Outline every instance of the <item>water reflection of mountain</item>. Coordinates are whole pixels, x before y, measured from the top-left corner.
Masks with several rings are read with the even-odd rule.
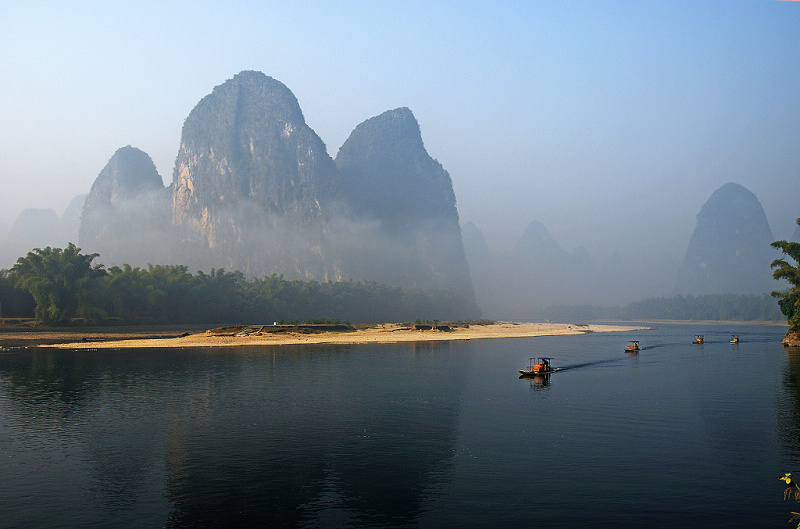
[[[36,424],[40,427],[51,421],[58,422],[69,416],[82,406],[88,397],[99,389],[99,382],[96,369],[96,363],[92,361],[89,354],[72,353],[68,354],[54,350],[37,349],[23,354],[5,354],[0,365],[0,375],[7,398],[19,409],[26,409],[19,416],[38,417]]]
[[[163,429],[160,413],[150,411],[146,396],[151,365],[144,356],[84,351],[61,351],[45,349],[17,351],[0,356],[0,436],[4,457],[0,469],[5,487],[0,485],[0,503],[7,506],[3,513],[4,522],[13,527],[54,526],[124,526],[151,522],[159,514],[155,506],[160,504],[162,524],[167,508],[158,485],[163,486],[163,443],[159,444],[159,429]],[[30,509],[30,498],[36,497],[46,506]],[[23,510],[10,508],[21,501],[27,506]],[[142,512],[141,505],[147,505],[147,512]]]
[[[776,406],[781,444],[793,458],[800,458],[800,351],[796,348],[786,348],[787,365],[783,375],[783,387],[785,392],[779,397],[780,399]]]
[[[47,450],[61,464],[36,466],[41,474],[32,486],[49,488],[56,496],[69,488],[77,495],[90,491],[81,516],[88,520],[160,519],[170,527],[341,525],[351,522],[388,526],[413,524],[448,471],[454,450],[464,370],[454,370],[451,361],[465,363],[467,353],[453,353],[450,343],[368,347],[279,348],[274,350],[91,352],[43,351],[5,356],[0,364],[0,385],[5,395],[0,417],[4,425],[17,433],[16,466],[34,465],[40,449],[23,445],[38,438],[50,440]],[[19,523],[40,521],[35,515],[24,514]],[[50,441],[56,422],[61,441]]]
[[[248,355],[244,361],[225,363],[224,370],[205,379],[205,387],[192,387],[190,401],[180,403],[170,421],[168,458],[169,474],[168,494],[175,508],[169,525],[183,527],[223,525],[248,526],[345,525],[348,521],[381,526],[412,524],[422,509],[426,493],[441,478],[453,453],[463,377],[452,373],[434,344],[409,350],[409,346],[385,347],[380,349],[335,347],[311,351],[299,349],[268,355]]]

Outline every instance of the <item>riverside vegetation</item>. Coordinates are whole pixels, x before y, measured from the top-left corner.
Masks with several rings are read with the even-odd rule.
[[[184,265],[113,266],[107,269],[92,262],[99,254],[81,254],[81,249],[70,243],[66,248],[38,248],[19,258],[11,270],[0,270],[0,309],[4,317],[34,318],[37,324],[47,325],[94,324],[163,324],[298,321],[349,321],[366,323],[423,320],[474,320],[474,312],[461,296],[450,291],[399,288],[373,282],[344,281],[319,283],[315,281],[288,280],[277,274],[247,280],[242,273],[219,269],[191,274]],[[778,321],[782,311],[792,328],[796,328],[800,314],[800,275],[795,267],[780,258],[773,263],[775,279],[786,279],[794,286],[787,292],[772,292],[779,300],[778,305],[768,296],[726,294],[647,299],[619,307],[549,307],[544,317],[555,319],[620,320],[709,320]],[[800,244],[777,240],[773,245],[795,260],[800,256]]]
[[[321,318],[330,321],[338,319],[363,322],[472,319],[470,305],[463,297],[449,291],[400,288],[371,282],[344,281],[320,283],[313,281],[288,280],[276,274],[247,280],[242,273],[219,269],[193,274],[183,265],[150,265],[146,268],[126,266],[105,268],[92,262],[99,254],[82,254],[80,249],[71,243],[65,248],[37,248],[20,258],[10,270],[0,271],[0,299],[4,317],[34,317],[37,325],[104,324],[152,324],[302,321]]]
[[[800,346],[800,243],[784,240],[779,240],[770,244],[775,248],[779,249],[785,257],[776,259],[772,264],[774,280],[785,280],[792,286],[786,291],[778,291],[772,292],[772,296],[776,297],[782,313],[786,316],[790,328],[783,342],[786,346]],[[800,228],[800,217],[795,221]],[[791,259],[795,264],[791,264],[787,259]]]

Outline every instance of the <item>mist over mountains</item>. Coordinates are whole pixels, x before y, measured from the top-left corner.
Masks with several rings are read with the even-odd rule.
[[[342,280],[342,263],[331,254],[324,236],[327,223],[332,220],[339,187],[339,177],[322,141],[306,124],[296,98],[283,84],[258,72],[243,72],[213,90],[197,104],[185,121],[172,184],[172,215],[180,240],[178,259],[200,268],[213,266],[240,270],[251,277],[274,273],[305,279]]]
[[[776,255],[769,245],[773,237],[759,200],[745,188],[732,182],[715,191],[701,210],[682,264],[667,254],[645,255],[630,247],[598,261],[581,246],[568,252],[552,237],[544,219],[532,220],[513,249],[493,254],[479,227],[469,221],[461,228],[450,174],[427,153],[416,118],[408,108],[392,109],[359,124],[332,159],[322,139],[307,125],[297,99],[285,85],[259,72],[244,71],[216,87],[196,105],[184,122],[171,182],[167,187],[148,154],[129,145],[118,149],[98,175],[87,196],[76,197],[61,217],[51,210],[24,210],[4,244],[5,267],[34,247],[61,246],[76,239],[85,252],[98,252],[104,265],[185,264],[192,270],[218,268],[242,271],[248,278],[280,273],[286,277],[320,281],[369,280],[407,288],[450,290],[462,296],[477,317],[479,308],[490,318],[535,319],[539,308],[554,305],[619,305],[649,297],[712,293],[761,294],[780,287],[772,280],[769,265]]]
[[[98,262],[108,265],[186,264],[190,269],[222,268],[241,271],[250,278],[274,274],[306,280],[326,281],[361,280],[425,290],[449,290],[462,296],[475,318],[478,314],[461,239],[461,232],[450,175],[426,152],[417,120],[408,108],[390,110],[359,125],[342,147],[335,161],[327,152],[325,144],[306,123],[296,98],[284,84],[259,72],[244,71],[218,86],[198,103],[184,122],[172,183],[166,187],[147,153],[130,146],[118,149],[98,175],[84,203],[77,242],[83,251],[100,253]],[[51,212],[41,221],[26,223],[53,235],[58,218]],[[35,238],[41,246],[62,244],[62,238]],[[24,255],[30,248],[20,248],[17,255]]]
[[[100,253],[100,261],[109,264],[130,264],[163,263],[168,261],[167,242],[171,240],[170,218],[168,213],[169,197],[162,180],[149,156],[141,150],[128,146],[117,150],[95,180],[85,200],[78,235],[78,242],[85,251]]]
[[[512,251],[495,254],[491,253],[480,230],[469,222],[464,227],[464,239],[465,249],[479,306],[494,317],[504,319],[539,319],[543,308],[552,306],[573,305],[614,306],[645,298],[674,294],[677,265],[667,254],[655,257],[638,255],[634,250],[625,254],[613,253],[607,260],[597,262],[582,246],[568,253],[553,239],[545,225],[538,221],[532,221]]]
[[[83,207],[87,195],[78,195],[71,200],[61,216],[51,209],[28,208],[21,211],[13,223],[5,239],[0,240],[0,268],[11,267],[19,256],[23,256],[33,248],[54,247],[65,247],[69,241],[77,241]]]
[[[596,262],[582,246],[568,253],[552,237],[543,222],[533,220],[510,252],[492,254],[482,232],[472,223],[466,223],[463,230],[465,249],[479,306],[486,312],[498,318],[536,318],[544,307],[579,305],[618,306],[642,299],[680,295],[729,294],[761,295],[785,287],[772,279],[770,264],[779,255],[769,244],[774,240],[762,207],[755,195],[741,185],[729,182],[713,193],[697,215],[697,223],[682,263],[678,263],[668,255],[647,255],[630,248],[624,253],[615,252],[604,262]]]
[[[418,123],[408,108],[397,108],[360,123],[341,147],[336,158],[336,166],[342,178],[342,188],[347,190],[347,204],[358,223],[351,223],[337,238],[338,245],[351,254],[346,260],[349,273],[356,277],[370,277],[380,282],[396,285],[422,286],[421,280],[429,288],[451,290],[473,300],[472,284],[464,252],[455,195],[449,173],[428,154],[423,144]],[[380,256],[380,266],[374,267],[375,255]],[[342,241],[341,234],[349,238]]]

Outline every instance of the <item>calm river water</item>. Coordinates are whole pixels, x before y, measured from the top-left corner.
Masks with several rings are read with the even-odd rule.
[[[31,349],[0,354],[0,528],[187,527],[632,527],[787,527],[791,511],[800,511],[800,502],[784,499],[780,476],[791,471],[800,479],[800,353],[779,345],[786,327],[675,326],[631,333],[600,333],[577,336],[386,345],[249,348],[202,350],[66,351]],[[518,378],[518,370],[536,355],[551,356],[559,371],[544,382]],[[622,352],[627,339],[640,339],[643,351],[633,357]],[[705,345],[690,344],[697,333],[705,334]],[[741,344],[728,343],[732,332],[741,335]]]

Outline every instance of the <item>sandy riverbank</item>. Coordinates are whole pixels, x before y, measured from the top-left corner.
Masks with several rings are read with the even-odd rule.
[[[284,345],[385,343],[481,339],[583,334],[591,332],[632,331],[647,328],[642,326],[556,324],[552,323],[498,323],[454,328],[450,331],[414,330],[394,324],[384,324],[360,330],[311,333],[303,332],[271,333],[257,333],[244,336],[222,336],[196,331],[180,336],[166,334],[162,336],[130,336],[123,338],[118,335],[82,336],[81,341],[45,344],[40,342],[39,347],[50,347],[72,349],[180,348],[195,347],[273,346]]]

